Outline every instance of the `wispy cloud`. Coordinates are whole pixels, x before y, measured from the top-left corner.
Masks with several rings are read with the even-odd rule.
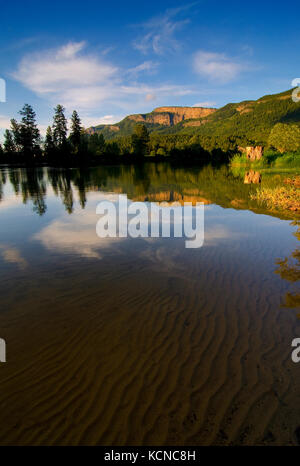
[[[137,77],[139,74],[147,72],[149,74],[153,74],[157,71],[158,65],[158,63],[151,61],[146,61],[128,70],[128,74],[129,74],[133,77]]]
[[[23,58],[16,72],[12,76],[26,87],[39,94],[52,93],[56,93],[61,90],[65,90],[66,85],[73,87],[95,86],[97,84],[105,82],[116,74],[117,68],[95,57],[87,55],[80,55],[85,46],[85,42],[81,42],[73,43],[71,42],[57,49],[35,54],[29,55]]]
[[[168,9],[164,14],[157,16],[142,24],[143,34],[138,37],[133,43],[134,48],[145,54],[152,52],[158,55],[162,55],[167,52],[175,52],[179,50],[181,46],[180,42],[176,37],[176,33],[180,30],[187,24],[190,22],[189,18],[179,19],[178,16],[192,7],[198,2],[176,8]]]
[[[194,55],[194,63],[193,63],[195,72],[204,77],[224,83],[234,80],[239,74],[247,68],[245,64],[239,63],[222,53],[214,53],[201,50]]]
[[[214,107],[218,104],[214,101],[202,101],[204,102],[199,102],[194,104],[194,105],[191,106],[193,107],[207,107],[212,108],[210,107]]]
[[[96,124],[113,124],[121,120],[125,115],[112,115],[96,116],[98,115],[92,116],[88,116],[82,115],[81,120],[82,120],[82,124],[87,128]]]
[[[86,42],[70,42],[56,49],[28,55],[23,58],[12,77],[39,96],[44,98],[54,104],[61,103],[70,111],[75,108],[83,112],[85,117],[89,117],[90,112],[98,108],[100,104],[108,103],[111,108],[116,107],[120,110],[129,111],[136,108],[136,106],[151,100],[149,96],[159,98],[188,95],[192,90],[182,85],[163,84],[157,85],[148,85],[138,81],[139,75],[152,72],[156,65],[153,61],[146,61],[132,68],[122,69],[98,56],[86,53]],[[135,80],[133,83],[133,75],[135,75]]]

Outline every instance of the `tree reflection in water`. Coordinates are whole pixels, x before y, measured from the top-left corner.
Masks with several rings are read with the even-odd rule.
[[[275,273],[280,275],[282,279],[295,283],[300,281],[300,248],[296,248],[294,252],[288,257],[282,260],[278,259],[276,263],[279,267],[275,271]],[[285,300],[283,304],[284,307],[293,308],[300,308],[300,293],[292,293],[288,292],[285,296]],[[297,226],[298,228],[294,234],[297,239],[300,240],[300,221],[294,221],[290,224]],[[300,314],[298,314],[299,319],[300,318]]]

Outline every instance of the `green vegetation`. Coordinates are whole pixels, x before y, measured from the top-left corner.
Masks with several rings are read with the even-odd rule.
[[[282,155],[276,159],[274,163],[274,167],[279,169],[280,168],[293,168],[300,167],[300,151],[296,153],[294,153],[288,152],[284,154],[280,154]]]
[[[39,164],[40,163],[60,165],[89,164],[97,164],[103,162],[119,161],[127,159],[138,161],[147,156],[154,156],[161,158],[168,156],[179,158],[183,161],[192,159],[206,161],[222,159],[223,161],[227,159],[224,152],[213,149],[210,153],[204,150],[199,143],[197,136],[193,137],[186,135],[160,135],[153,132],[150,136],[145,124],[135,124],[132,135],[106,141],[101,133],[88,134],[83,128],[78,113],[73,111],[71,119],[71,128],[69,136],[65,109],[59,104],[54,110],[53,124],[47,128],[45,139],[41,139],[36,123],[35,114],[31,106],[26,104],[20,113],[23,117],[20,123],[15,120],[11,120],[11,129],[5,131],[4,151],[0,145],[0,162],[7,163]]]
[[[272,150],[267,150],[263,155],[260,160],[253,161],[249,161],[244,153],[237,153],[231,158],[230,162],[231,168],[238,167],[243,167],[255,169],[259,169],[270,168],[274,169],[291,168],[300,168],[300,150],[296,152],[289,152],[283,153]]]
[[[288,125],[289,124],[278,123],[271,130],[268,142],[269,146],[274,148],[281,152],[285,152],[289,151],[294,152],[300,150],[300,126],[294,124]]]
[[[155,157],[157,161],[167,156],[184,161],[227,162],[231,159],[231,167],[250,167],[256,169],[270,168],[277,169],[300,167],[300,104],[292,101],[291,90],[275,95],[265,96],[255,101],[246,101],[235,104],[231,103],[201,118],[190,120],[183,120],[177,124],[172,123],[179,120],[172,117],[172,111],[127,117],[116,125],[100,125],[84,131],[78,114],[75,110],[72,115],[69,134],[63,105],[56,106],[52,125],[48,127],[45,139],[41,139],[36,123],[35,113],[30,105],[26,104],[20,112],[22,118],[20,122],[12,119],[10,130],[6,130],[3,149],[0,145],[0,163],[44,163],[60,165],[91,164],[129,159],[139,161],[144,157]],[[247,146],[261,145],[265,148],[262,159],[250,163],[241,152]],[[166,124],[151,123],[158,115]],[[137,122],[140,119],[146,123]],[[164,120],[163,115],[169,116]]]
[[[40,154],[41,151],[39,146],[40,134],[36,124],[36,115],[31,106],[27,104],[25,104],[19,113],[22,117],[20,124],[14,119],[11,120],[11,131],[6,130],[5,134],[4,151],[10,154],[18,151],[23,154],[24,158],[27,160]]]
[[[205,148],[205,142],[209,137],[215,140],[219,147],[224,148],[230,143],[232,148],[240,146],[244,147],[249,146],[261,145],[265,147],[269,146],[268,138],[272,129],[277,123],[282,123],[291,124],[295,123],[299,124],[300,118],[300,104],[293,102],[291,95],[292,91],[287,91],[280,94],[265,96],[255,101],[246,101],[236,104],[229,104],[205,118],[207,122],[198,128],[187,127],[181,130],[186,133],[197,133],[204,139],[203,147]]]
[[[134,131],[131,137],[131,145],[133,153],[137,154],[139,156],[144,156],[148,154],[148,147],[150,138],[149,137],[149,133],[147,129],[144,124],[137,124],[134,129]]]
[[[196,137],[198,142],[204,150],[210,151],[214,149],[220,149],[224,152],[235,151],[240,146],[262,145],[269,148],[269,138],[274,125],[283,124],[284,128],[292,126],[291,132],[296,132],[300,121],[300,104],[293,102],[291,97],[292,89],[278,94],[265,96],[255,101],[245,101],[238,103],[229,103],[215,112],[202,118],[191,120],[185,120],[175,125],[170,126],[147,123],[145,124],[149,132],[159,135],[184,135],[188,137]],[[129,136],[133,131],[135,122],[131,117],[127,117],[115,125],[101,125],[93,127],[93,131],[101,133],[107,140]],[[286,147],[285,151],[294,150],[294,148]],[[276,127],[274,138],[279,130]],[[145,117],[152,113],[140,116]],[[275,143],[274,148],[278,148]]]

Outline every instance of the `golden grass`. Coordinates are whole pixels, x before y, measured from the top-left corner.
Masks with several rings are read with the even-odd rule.
[[[290,185],[300,188],[300,176],[292,176],[294,177],[289,178],[291,177],[285,179],[284,182],[285,183],[289,185]]]
[[[264,204],[270,209],[300,212],[300,191],[297,184],[293,183],[287,183],[286,182],[287,186],[279,186],[272,188],[268,188],[264,187],[258,188],[256,192],[252,194],[250,194],[250,198],[257,201],[262,204]]]

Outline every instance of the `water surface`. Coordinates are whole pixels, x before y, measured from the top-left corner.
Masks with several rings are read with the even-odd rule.
[[[268,212],[249,199],[249,193],[258,186],[244,184],[242,177],[225,167],[176,167],[166,163],[135,166],[98,167],[89,169],[0,169],[0,336],[7,342],[7,362],[0,365],[0,444],[93,445],[123,445],[297,444],[297,429],[300,425],[299,366],[291,361],[291,341],[300,335],[299,318],[299,225],[286,216]],[[96,234],[96,206],[101,199],[116,200],[118,193],[126,193],[129,199],[148,202],[169,201],[205,202],[205,240],[202,249],[185,249],[184,238],[98,238]],[[263,176],[262,182],[270,185],[282,182],[282,175]]]

